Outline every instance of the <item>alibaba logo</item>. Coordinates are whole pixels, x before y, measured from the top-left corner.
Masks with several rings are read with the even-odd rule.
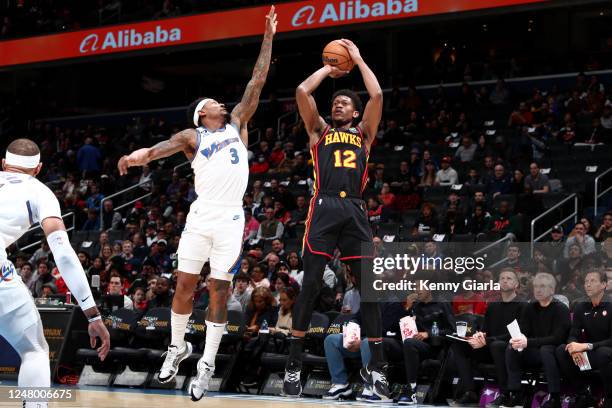
[[[97,44],[98,44],[99,39],[98,35],[94,33],[87,36],[83,39],[80,45],[79,49],[80,53],[95,52],[98,48]]]
[[[309,25],[314,22],[315,7],[311,5],[307,5],[299,9],[294,15],[292,19],[292,26],[297,27],[301,26],[305,24]]]

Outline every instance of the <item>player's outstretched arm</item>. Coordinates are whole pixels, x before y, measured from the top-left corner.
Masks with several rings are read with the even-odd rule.
[[[360,126],[366,133],[368,144],[371,144],[378,130],[378,127],[382,117],[383,103],[383,94],[379,83],[375,75],[361,56],[358,47],[352,41],[342,38],[341,42],[347,49],[353,61],[359,68],[363,78],[367,91],[369,95],[369,99],[364,110]]]
[[[118,163],[118,168],[120,175],[126,175],[129,167],[139,166],[143,166],[154,160],[170,156],[178,152],[183,152],[190,158],[195,148],[196,138],[196,129],[189,128],[177,133],[167,140],[161,142],[149,148],[145,148],[139,149],[126,156],[121,157]]]
[[[325,65],[316,71],[301,83],[296,89],[296,100],[301,118],[304,122],[306,130],[312,142],[317,140],[326,125],[325,121],[320,115],[314,98],[312,94],[320,85],[323,80],[328,76],[333,78],[337,78],[348,73],[330,65]]]
[[[245,91],[241,100],[234,108],[231,114],[232,122],[240,129],[245,128],[257,109],[261,92],[265,84],[269,69],[271,57],[273,38],[276,32],[277,20],[277,16],[275,12],[275,7],[271,6],[269,13],[266,16],[266,27],[263,41],[261,46],[260,53],[254,67],[252,77],[246,86]],[[248,132],[240,132],[242,141],[248,146]],[[247,134],[247,139],[242,135]]]
[[[96,338],[99,337],[101,341],[101,345],[97,348],[98,355],[101,360],[105,360],[110,348],[110,337],[108,331],[102,322],[100,314],[97,308],[84,271],[74,250],[71,245],[63,222],[61,218],[53,217],[49,217],[42,220],[41,224],[49,245],[54,257],[55,262],[63,279],[83,311],[89,322],[89,326],[88,330],[90,337],[90,344],[93,349],[96,344]]]

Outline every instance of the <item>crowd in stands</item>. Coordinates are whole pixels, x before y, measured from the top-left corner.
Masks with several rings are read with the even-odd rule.
[[[544,209],[543,198],[558,189],[543,171],[543,163],[550,167],[550,147],[561,146],[570,152],[577,143],[606,146],[612,144],[612,90],[594,77],[578,76],[572,89],[534,89],[530,95],[517,95],[500,79],[494,87],[463,85],[459,97],[449,97],[441,86],[432,98],[425,98],[412,87],[406,94],[395,90],[386,99],[385,118],[370,156],[370,177],[364,195],[378,253],[383,253],[387,241],[427,241],[424,248],[430,257],[441,257],[434,235],[445,235],[445,242],[466,234],[486,242],[506,237],[521,241],[529,239],[525,226]],[[463,403],[475,399],[467,354],[471,346],[484,360],[507,361],[507,365],[497,365],[504,398],[520,398],[516,374],[527,357],[542,360],[549,380],[550,393],[559,397],[557,361],[565,378],[579,378],[561,345],[578,346],[580,332],[596,347],[591,363],[609,374],[612,355],[609,343],[612,333],[579,318],[570,323],[568,307],[602,308],[604,315],[612,311],[607,304],[589,306],[580,299],[611,294],[607,279],[612,270],[612,211],[597,219],[583,217],[572,226],[554,226],[544,245],[535,248],[533,259],[524,247],[509,245],[503,263],[471,277],[479,282],[500,281],[501,293],[465,291],[443,302],[429,291],[418,291],[403,303],[384,304],[385,332],[399,333],[398,320],[406,315],[416,316],[417,335],[407,341],[384,340],[388,357],[405,361],[405,398],[412,399],[420,360],[439,350],[431,340],[434,321],[441,335],[453,332],[457,316],[468,314],[484,315],[485,326],[470,344],[453,345],[462,382]],[[137,121],[122,129],[74,129],[37,125],[30,136],[39,142],[46,169],[42,179],[51,186],[65,211],[77,213],[73,245],[97,296],[124,296],[123,306],[143,313],[154,307],[170,307],[176,278],[176,252],[189,207],[196,198],[192,177],[166,163],[152,163],[141,170],[132,168],[128,177],[119,178],[115,166],[119,155],[167,137],[179,128],[154,119],[148,124]],[[260,141],[249,147],[252,178],[245,200],[244,255],[238,267],[228,306],[247,314],[247,338],[255,338],[263,324],[282,334],[291,329],[291,310],[302,281],[301,247],[312,189],[312,165],[302,125],[298,123],[278,129],[266,128]],[[22,253],[16,245],[8,249],[25,283],[36,298],[66,293],[67,288],[53,262],[48,245],[44,244],[32,254]],[[359,316],[360,296],[349,273],[336,255],[327,266],[315,310]],[[342,357],[369,359],[366,340],[343,348],[340,337],[327,336],[325,348],[334,385],[328,398],[346,394],[347,377]],[[149,181],[137,191],[149,195],[118,211],[107,197],[123,187]],[[507,344],[505,325],[517,317],[527,339],[512,343],[508,352],[497,341]],[[207,277],[210,270],[205,265],[194,299],[194,307],[204,310],[208,306]],[[385,235],[381,232],[388,223],[402,224],[401,237]],[[498,116],[491,125],[482,112],[496,112]],[[535,300],[524,307],[512,299]],[[511,351],[524,348],[530,352],[520,355]]]

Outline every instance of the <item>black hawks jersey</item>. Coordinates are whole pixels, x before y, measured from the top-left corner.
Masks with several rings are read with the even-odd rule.
[[[367,172],[368,152],[364,142],[363,134],[359,126],[346,129],[331,128],[328,124],[312,151],[315,180],[315,187],[318,193],[341,197],[360,198],[367,182]]]

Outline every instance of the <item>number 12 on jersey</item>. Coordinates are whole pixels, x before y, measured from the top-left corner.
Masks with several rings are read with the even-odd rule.
[[[351,150],[334,150],[335,163],[335,167],[356,168],[356,153]]]

